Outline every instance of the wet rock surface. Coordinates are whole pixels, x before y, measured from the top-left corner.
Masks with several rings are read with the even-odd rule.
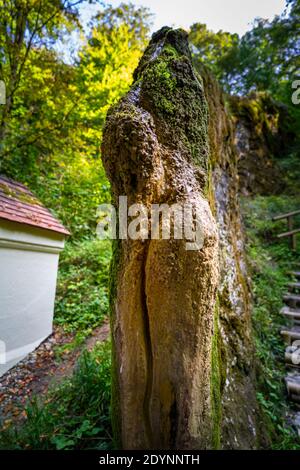
[[[217,440],[219,403],[218,398],[218,378],[213,373],[212,356],[218,362],[214,349],[216,292],[218,280],[218,239],[216,226],[205,192],[208,170],[207,108],[201,78],[197,76],[192,65],[185,31],[164,28],[153,37],[135,74],[135,81],[131,90],[109,114],[104,132],[102,153],[104,165],[112,186],[114,202],[118,207],[118,196],[128,196],[128,205],[141,202],[149,211],[151,204],[189,203],[196,207],[201,219],[204,242],[201,250],[190,251],[186,250],[186,240],[121,240],[115,250],[115,276],[112,294],[112,328],[115,357],[114,388],[114,427],[119,439],[119,445],[127,449],[172,448],[190,449],[211,448]]]
[[[203,449],[212,448],[251,449],[256,448],[264,433],[255,394],[255,363],[251,332],[251,304],[250,287],[244,251],[243,234],[238,202],[238,157],[234,143],[233,124],[226,110],[223,96],[216,82],[205,69],[197,71],[193,68],[187,46],[185,33],[164,28],[154,36],[135,74],[135,81],[129,93],[108,115],[102,149],[104,165],[112,186],[113,199],[116,206],[120,195],[128,195],[128,205],[141,201],[148,209],[151,203],[170,203],[188,201],[198,204],[205,229],[204,247],[197,252],[187,252],[180,240],[123,240],[115,243],[111,300],[114,360],[114,425],[119,444],[125,448],[160,448]]]
[[[219,325],[220,329],[220,366],[222,415],[220,435],[220,446],[225,449],[253,449],[267,445],[267,435],[261,420],[261,415],[256,398],[256,362],[252,337],[251,312],[251,284],[247,264],[242,220],[239,205],[239,157],[235,142],[235,123],[225,103],[225,98],[216,80],[206,68],[202,67],[199,71],[204,81],[204,88],[209,108],[209,135],[211,158],[211,191],[210,199],[217,222],[219,237],[219,263],[220,277],[218,291]]]
[[[295,135],[289,130],[289,122],[291,118],[288,114],[284,105],[273,100],[271,96],[264,92],[258,93],[253,93],[247,97],[241,97],[233,96],[229,97],[229,107],[233,116],[235,145],[237,149],[238,159],[239,191],[245,196],[262,194],[263,195],[279,194],[283,190],[285,183],[283,179],[283,175],[279,165],[280,159],[284,158],[295,139]]]

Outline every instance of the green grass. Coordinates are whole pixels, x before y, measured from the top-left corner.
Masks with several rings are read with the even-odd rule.
[[[272,217],[278,213],[285,212],[300,207],[300,198],[284,196],[261,197],[250,199],[243,199],[242,206],[248,242],[247,246],[248,258],[250,262],[253,286],[254,304],[253,321],[256,349],[258,360],[258,388],[257,397],[262,409],[274,449],[300,449],[300,443],[292,429],[287,426],[284,416],[291,405],[287,400],[284,382],[285,371],[284,358],[284,344],[280,336],[280,328],[286,323],[280,312],[282,305],[282,297],[286,290],[286,284],[290,278],[288,273],[294,263],[300,260],[300,249],[295,253],[291,252],[287,240],[278,241],[275,235],[285,228],[284,223],[272,222]]]
[[[104,343],[98,343],[92,352],[84,351],[79,360],[71,378],[65,379],[57,388],[50,390],[46,396],[42,399],[35,398],[25,409],[27,417],[24,423],[18,427],[10,427],[5,431],[1,430],[0,439],[0,449],[39,449],[43,450],[56,449],[112,449],[110,415],[111,377],[111,350],[109,341]]]
[[[54,320],[55,324],[63,326],[64,330],[68,332],[75,332],[76,334],[73,344],[77,345],[83,341],[96,327],[102,323],[104,319],[108,314],[109,302],[108,298],[109,268],[111,256],[111,244],[109,240],[99,240],[97,238],[67,245],[61,256],[58,278]]]

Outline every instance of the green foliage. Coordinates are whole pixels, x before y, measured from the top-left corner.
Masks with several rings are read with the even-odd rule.
[[[236,66],[237,57],[237,53],[239,45],[239,35],[227,32],[219,31],[216,33],[207,29],[207,25],[200,23],[196,23],[191,26],[189,38],[193,46],[192,51],[196,62],[202,62],[207,66],[209,66],[216,77],[227,87],[230,80],[227,70],[230,70],[230,66]]]
[[[238,35],[220,31],[216,33],[209,31],[205,25],[196,22],[191,28],[190,38],[195,48],[193,50],[196,60],[202,61],[210,66],[227,91],[244,94],[254,90],[269,90],[273,96],[285,101],[290,104],[291,98],[291,81],[295,79],[299,66],[300,47],[299,38],[299,22],[300,8],[298,0],[286,0],[289,7],[281,16],[276,16],[272,21],[261,19],[256,20],[251,30],[239,39]],[[284,99],[283,95],[288,86],[289,92],[288,102]]]
[[[91,28],[82,39],[77,61],[70,64],[64,62],[64,58],[58,51],[57,42],[63,41],[65,48],[71,40],[71,33],[81,31],[76,3],[56,1],[46,6],[46,2],[22,2],[12,0],[3,2],[7,7],[0,10],[0,34],[7,40],[0,44],[1,59],[0,78],[5,81],[7,89],[7,104],[0,107],[0,172],[24,183],[53,211],[71,231],[74,239],[90,238],[94,233],[96,208],[101,203],[109,201],[109,186],[102,166],[100,150],[102,137],[102,128],[108,108],[126,92],[132,81],[132,75],[146,42],[149,29],[149,14],[146,9],[122,4],[117,9],[110,6],[102,7],[100,12],[91,22]],[[9,21],[9,11],[16,15]],[[24,25],[17,25],[20,18],[24,20]],[[46,21],[48,26],[41,30],[41,25]]]
[[[78,28],[78,6],[82,1],[77,2],[56,0],[52,2],[38,1],[2,0],[0,4],[0,79],[5,82],[7,95],[6,104],[0,107],[0,171],[9,171],[9,162],[15,159],[16,164],[27,163],[41,157],[49,147],[56,148],[58,136],[65,136],[64,121],[70,111],[73,104],[70,99],[70,89],[69,82],[73,80],[73,70],[60,60],[52,47],[53,43]],[[52,139],[48,138],[52,133]]]
[[[62,220],[71,233],[71,241],[90,239],[95,236],[96,228],[96,214],[99,204],[110,202],[110,187],[108,182],[100,159],[89,158],[86,156],[79,157],[69,162],[61,161],[53,171],[43,172],[32,175],[30,179],[29,188],[36,188],[35,193],[46,206],[50,208],[60,220]]]
[[[34,449],[47,450],[54,449],[58,450],[77,449],[110,449],[112,446],[110,420],[110,375],[111,361],[110,342],[97,344],[92,352],[84,351],[77,364],[73,374],[70,379],[65,379],[61,384],[49,391],[43,399],[35,399],[26,406],[26,419],[21,426],[8,429],[0,433],[0,449]]]
[[[76,109],[76,121],[82,125],[82,138],[89,155],[99,157],[102,135],[102,129],[108,109],[119,100],[121,96],[127,92],[132,80],[132,73],[137,66],[143,49],[146,44],[149,27],[148,22],[149,14],[145,8],[137,8],[132,5],[122,4],[117,8],[108,7],[95,18],[90,36],[79,53],[78,76],[77,84],[80,97]]]
[[[258,126],[257,130],[266,140],[271,151],[270,159],[276,158],[276,163],[281,167],[287,187],[287,192],[295,194],[298,190],[297,185],[300,174],[299,159],[300,151],[300,106],[292,103],[292,96],[294,91],[293,84],[299,77],[300,63],[300,37],[299,33],[300,11],[300,5],[298,0],[286,0],[286,8],[283,14],[277,16],[272,20],[256,19],[251,29],[242,36],[221,31],[215,33],[207,29],[206,25],[199,23],[192,25],[190,32],[193,58],[196,66],[203,63],[210,68],[222,85],[225,91],[234,95],[248,95],[238,102],[243,105],[247,103],[243,110],[239,109],[237,114],[241,117],[241,110],[252,113],[250,117]],[[266,114],[265,104],[269,107],[277,108],[278,112]],[[260,96],[263,108],[259,107],[255,97]],[[270,118],[273,115],[277,120]]]
[[[257,197],[253,199],[244,199],[242,204],[248,239],[247,251],[252,270],[254,302],[253,323],[255,336],[256,352],[258,359],[258,377],[259,381],[257,397],[265,416],[274,448],[281,449],[300,449],[295,433],[286,425],[285,416],[290,405],[287,401],[283,379],[285,375],[284,354],[284,345],[280,335],[280,328],[286,323],[280,312],[283,295],[286,291],[286,285],[288,281],[288,272],[295,261],[300,260],[300,249],[296,254],[292,254],[287,242],[277,240],[273,238],[280,228],[280,223],[271,220],[275,214],[286,212],[300,205],[300,198],[290,198],[286,196]]]
[[[241,41],[238,56],[239,64],[235,72],[242,72],[242,84],[241,91],[247,91],[255,88],[259,90],[268,90],[278,97],[281,90],[287,82],[291,85],[291,81],[295,79],[295,75],[299,66],[299,54],[300,50],[299,35],[299,30],[300,8],[298,0],[287,1],[290,5],[289,14],[285,13],[280,16],[276,16],[273,21],[269,21],[260,19],[256,21],[252,30],[245,34]]]
[[[272,218],[277,215],[285,213],[299,209],[300,205],[300,196],[283,195],[277,196],[258,196],[252,199],[243,199],[245,210],[245,220],[250,240],[254,239],[258,243],[263,243],[266,248],[270,250],[270,254],[274,256],[276,260],[282,254],[283,258],[284,253],[290,244],[287,239],[279,241],[275,238],[279,233],[287,231],[287,224],[285,220],[273,222]],[[294,218],[295,222],[295,226],[300,226],[300,218],[298,216]],[[288,261],[291,262],[293,258],[293,254],[288,249]]]
[[[149,32],[149,14],[146,9],[122,4],[116,8],[104,6],[92,21],[78,54],[78,60],[71,64],[65,63],[54,44],[63,40],[66,46],[71,33],[81,31],[76,3],[55,1],[48,5],[44,2],[8,0],[0,3],[7,7],[0,10],[0,38],[5,36],[5,41],[0,42],[0,54],[1,58],[0,77],[7,84],[7,106],[0,106],[0,172],[27,184],[33,192],[66,226],[71,232],[71,236],[61,256],[58,283],[55,313],[55,322],[69,331],[77,331],[76,340],[83,339],[95,327],[101,323],[108,310],[108,268],[110,257],[110,243],[94,240],[96,228],[96,212],[98,204],[110,202],[110,188],[102,165],[100,151],[102,136],[102,128],[108,108],[127,91]],[[9,18],[9,12],[14,13],[13,18]],[[24,24],[19,23],[23,17]],[[46,22],[47,26],[40,28]]]
[[[56,324],[63,325],[66,331],[79,332],[83,338],[101,323],[108,313],[108,297],[109,269],[111,254],[111,243],[107,240],[94,239],[85,241],[78,243],[68,244],[61,256],[56,300],[55,315],[54,320]]]
[[[221,404],[221,374],[220,370],[221,360],[220,338],[219,323],[219,302],[217,302],[214,314],[214,330],[212,342],[211,362],[212,364],[211,387],[211,396],[212,418],[212,448],[216,450],[220,448],[221,421],[222,417]]]
[[[300,168],[300,163],[299,152],[295,151],[287,157],[278,160],[278,163],[284,177],[284,181],[286,186],[285,193],[292,194],[296,196],[299,194]],[[299,203],[298,206],[299,209]],[[300,221],[299,224],[300,227]]]

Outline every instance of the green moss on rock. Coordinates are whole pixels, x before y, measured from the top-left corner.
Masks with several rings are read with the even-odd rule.
[[[119,388],[116,357],[115,344],[112,340],[112,372],[111,395],[111,419],[114,442],[114,447],[119,450],[122,446],[121,429],[120,393]],[[110,284],[109,289],[110,299],[110,320],[111,330],[113,333],[113,329],[115,314],[115,303],[117,295],[117,282],[120,259],[121,247],[120,248],[121,241],[117,239],[112,242],[112,256],[110,270]]]
[[[189,198],[191,191],[184,185],[191,178],[206,229],[205,254],[199,253],[188,256],[186,250],[178,250],[171,244],[168,249],[176,254],[174,258],[179,271],[188,265],[187,256],[195,266],[203,265],[203,275],[191,280],[189,276],[184,279],[177,278],[174,283],[169,256],[159,255],[158,245],[149,252],[146,248],[119,242],[114,243],[110,293],[112,331],[114,335],[112,413],[116,446],[147,448],[157,445],[167,448],[182,446],[188,448],[218,448],[220,441],[221,402],[220,395],[220,351],[217,312],[215,322],[212,356],[202,355],[196,335],[186,338],[182,326],[191,327],[191,313],[199,310],[195,323],[205,339],[205,351],[211,347],[215,297],[218,279],[217,260],[218,248],[215,222],[203,200],[208,172],[209,157],[208,138],[208,109],[201,79],[193,70],[185,32],[165,28],[154,36],[137,69],[133,86],[122,102],[109,113],[103,139],[103,158],[105,167],[112,183],[113,198],[125,194],[134,201],[142,197],[145,204],[160,196],[168,203],[177,198]],[[182,345],[191,362],[191,377],[186,375],[182,366],[182,352],[174,350],[174,356],[169,353],[162,330],[149,341],[149,324],[152,320],[166,322],[174,314],[174,321],[169,333],[171,337],[182,337]],[[178,315],[171,304],[163,308],[158,300],[166,288],[159,283],[160,276],[170,279],[171,292],[176,296],[180,290],[189,292],[195,301],[186,301],[182,307],[178,306]],[[152,379],[160,376],[161,367],[165,378],[170,375],[170,387]],[[159,361],[152,353],[158,344],[162,346]],[[151,287],[152,302],[145,284],[145,278]],[[140,338],[140,344],[132,345],[133,335]],[[144,273],[140,285],[136,278],[139,272]],[[177,371],[177,377],[172,377],[170,371],[174,366]],[[163,176],[161,180],[156,179],[161,167]],[[117,294],[117,282],[124,279]],[[211,362],[213,366],[211,377],[202,371],[211,371]],[[123,352],[125,339],[130,346]],[[152,395],[159,405],[158,409],[153,404]],[[190,395],[189,402],[185,398],[186,389]],[[176,387],[177,396],[173,395],[172,387]],[[120,361],[122,365],[122,380],[120,374]],[[116,300],[119,312],[116,318]],[[127,387],[127,378],[133,386]],[[152,275],[151,269],[157,272],[157,276]],[[136,435],[131,434],[136,425]],[[120,393],[123,401],[120,407]],[[122,337],[118,337],[118,331],[122,333]],[[193,374],[197,375],[194,382]]]
[[[219,307],[218,302],[216,304],[214,318],[214,328],[212,344],[211,360],[212,364],[211,381],[211,401],[212,423],[212,449],[220,449],[220,435],[222,414],[221,409],[221,350],[219,328]]]
[[[209,155],[207,129],[208,121],[208,111],[203,89],[201,77],[195,73],[191,62],[191,58],[186,39],[187,33],[181,30],[172,30],[164,27],[151,41],[135,74],[135,78],[140,87],[140,105],[153,115],[158,130],[158,134],[163,144],[176,149],[180,148],[184,152],[189,155],[193,162],[207,172],[208,156]]]

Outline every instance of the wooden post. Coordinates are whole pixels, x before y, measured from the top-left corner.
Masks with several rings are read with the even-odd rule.
[[[292,249],[295,250],[297,249],[297,241],[295,233],[292,237]]]
[[[290,239],[291,246],[292,250],[296,250],[297,245],[296,236],[295,234],[291,234]],[[293,230],[293,215],[291,215],[287,217],[288,229],[289,232],[292,232]]]
[[[292,251],[297,249],[297,241],[296,237],[299,232],[300,234],[300,228],[298,229],[294,229],[293,217],[300,214],[300,209],[295,211],[283,214],[273,217],[273,221],[277,221],[285,219],[287,220],[288,230],[287,232],[277,235],[278,238],[289,237],[290,239],[290,243]]]

